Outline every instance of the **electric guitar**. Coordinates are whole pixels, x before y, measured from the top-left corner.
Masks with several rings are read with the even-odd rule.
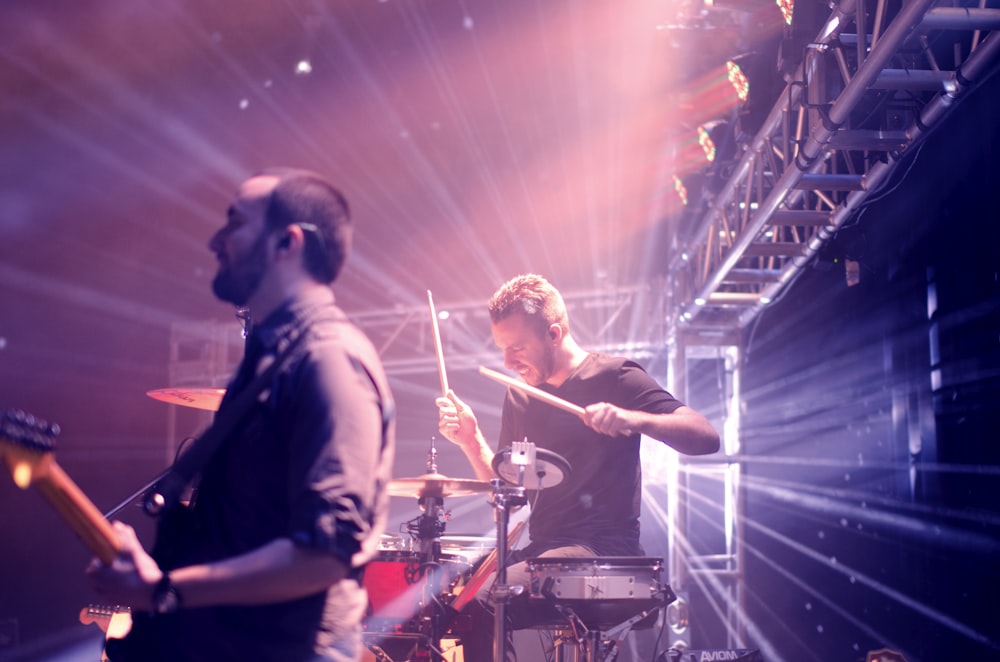
[[[56,462],[53,452],[59,427],[19,410],[5,410],[0,417],[0,456],[7,465],[17,486],[24,489],[34,485],[61,516],[93,554],[106,564],[110,564],[119,552],[120,544],[112,526],[91,501]]]
[[[9,469],[16,485],[24,490],[34,485],[93,554],[106,564],[112,563],[120,549],[120,543],[114,529],[98,509],[57,463],[54,456],[55,440],[59,433],[59,427],[19,410],[4,410],[0,416],[0,457]],[[108,613],[107,654],[114,660],[152,660],[147,650],[157,650],[151,637],[160,632],[169,633],[174,619],[163,618],[154,629],[147,614],[138,614],[135,620],[130,613],[113,620],[114,614]],[[100,623],[106,615],[98,611],[81,614],[81,620],[87,618]],[[111,644],[116,644],[116,651],[112,655]],[[119,627],[127,620],[128,628]],[[159,659],[170,659],[168,654]],[[127,633],[131,636],[118,639]],[[115,625],[113,634],[111,625]]]
[[[105,640],[123,638],[128,634],[132,626],[131,611],[128,607],[96,605],[92,604],[80,611],[79,618],[80,622],[85,625],[94,623],[105,633]],[[102,652],[101,662],[108,660],[106,652]]]

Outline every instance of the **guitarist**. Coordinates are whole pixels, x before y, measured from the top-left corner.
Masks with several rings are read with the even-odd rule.
[[[239,407],[244,407],[200,470],[192,506],[167,504],[151,554],[145,551],[132,528],[115,521],[122,551],[110,565],[95,559],[87,570],[95,590],[111,603],[131,606],[135,623],[125,639],[108,641],[111,660],[204,660],[357,661],[362,655],[361,621],[368,603],[361,583],[362,567],[374,555],[387,515],[387,491],[394,450],[394,404],[375,348],[335,305],[332,287],[350,248],[352,231],[346,200],[326,180],[311,172],[283,169],[265,171],[241,183],[224,224],[208,244],[219,263],[212,290],[220,300],[249,308],[258,321],[248,335],[245,355],[223,399],[213,427]],[[239,403],[239,395],[253,389],[258,391]]]

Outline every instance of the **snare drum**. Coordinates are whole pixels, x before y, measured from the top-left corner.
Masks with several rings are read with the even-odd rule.
[[[643,557],[541,557],[527,560],[530,576],[529,593],[533,606],[532,615],[520,626],[547,628],[565,626],[568,620],[553,605],[568,607],[592,630],[607,630],[647,611],[652,613],[632,628],[651,625],[656,619],[656,610],[673,600],[673,595],[669,588],[661,585],[662,559]]]
[[[365,568],[364,585],[368,593],[369,605],[364,625],[365,630],[372,632],[413,632],[419,625],[413,621],[430,602],[435,595],[448,594],[454,584],[469,568],[468,562],[460,556],[443,554],[437,572],[434,564],[425,563],[423,555],[418,552],[402,550],[381,550]]]

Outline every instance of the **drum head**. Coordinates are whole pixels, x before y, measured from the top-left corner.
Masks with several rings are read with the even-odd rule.
[[[555,452],[541,448],[535,448],[535,460],[534,467],[529,467],[514,461],[518,458],[512,458],[512,448],[505,448],[495,455],[492,463],[492,467],[496,475],[512,485],[520,486],[530,490],[536,490],[553,487],[569,477],[571,473],[571,468],[567,460]]]

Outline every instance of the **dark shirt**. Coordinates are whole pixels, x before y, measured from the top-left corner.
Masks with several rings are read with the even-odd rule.
[[[366,338],[333,303],[332,291],[323,290],[322,295],[290,301],[253,329],[243,360],[220,407],[220,415],[294,337],[305,334],[255,404],[206,467],[198,486],[193,512],[194,533],[185,538],[178,565],[217,560],[249,552],[277,538],[290,538],[295,544],[331,554],[354,569],[352,577],[322,593],[278,604],[182,610],[188,625],[176,634],[192,642],[199,659],[302,660],[337,644],[337,637],[359,627],[357,579],[365,562],[375,554],[388,511],[388,498],[384,488],[390,477],[394,449],[393,408],[390,391],[375,350]]]
[[[640,435],[609,437],[598,433],[584,424],[578,417],[512,389],[507,394],[503,408],[499,449],[507,448],[512,441],[528,441],[556,453],[568,461],[572,475],[557,485],[535,493],[529,523],[529,557],[555,547],[579,544],[592,548],[599,556],[636,556],[642,554],[639,542],[639,519],[641,494]],[[671,413],[683,404],[662,388],[637,364],[629,360],[590,353],[559,388],[542,384],[542,389],[564,400],[584,407],[597,402],[607,402],[626,409],[657,413]]]

